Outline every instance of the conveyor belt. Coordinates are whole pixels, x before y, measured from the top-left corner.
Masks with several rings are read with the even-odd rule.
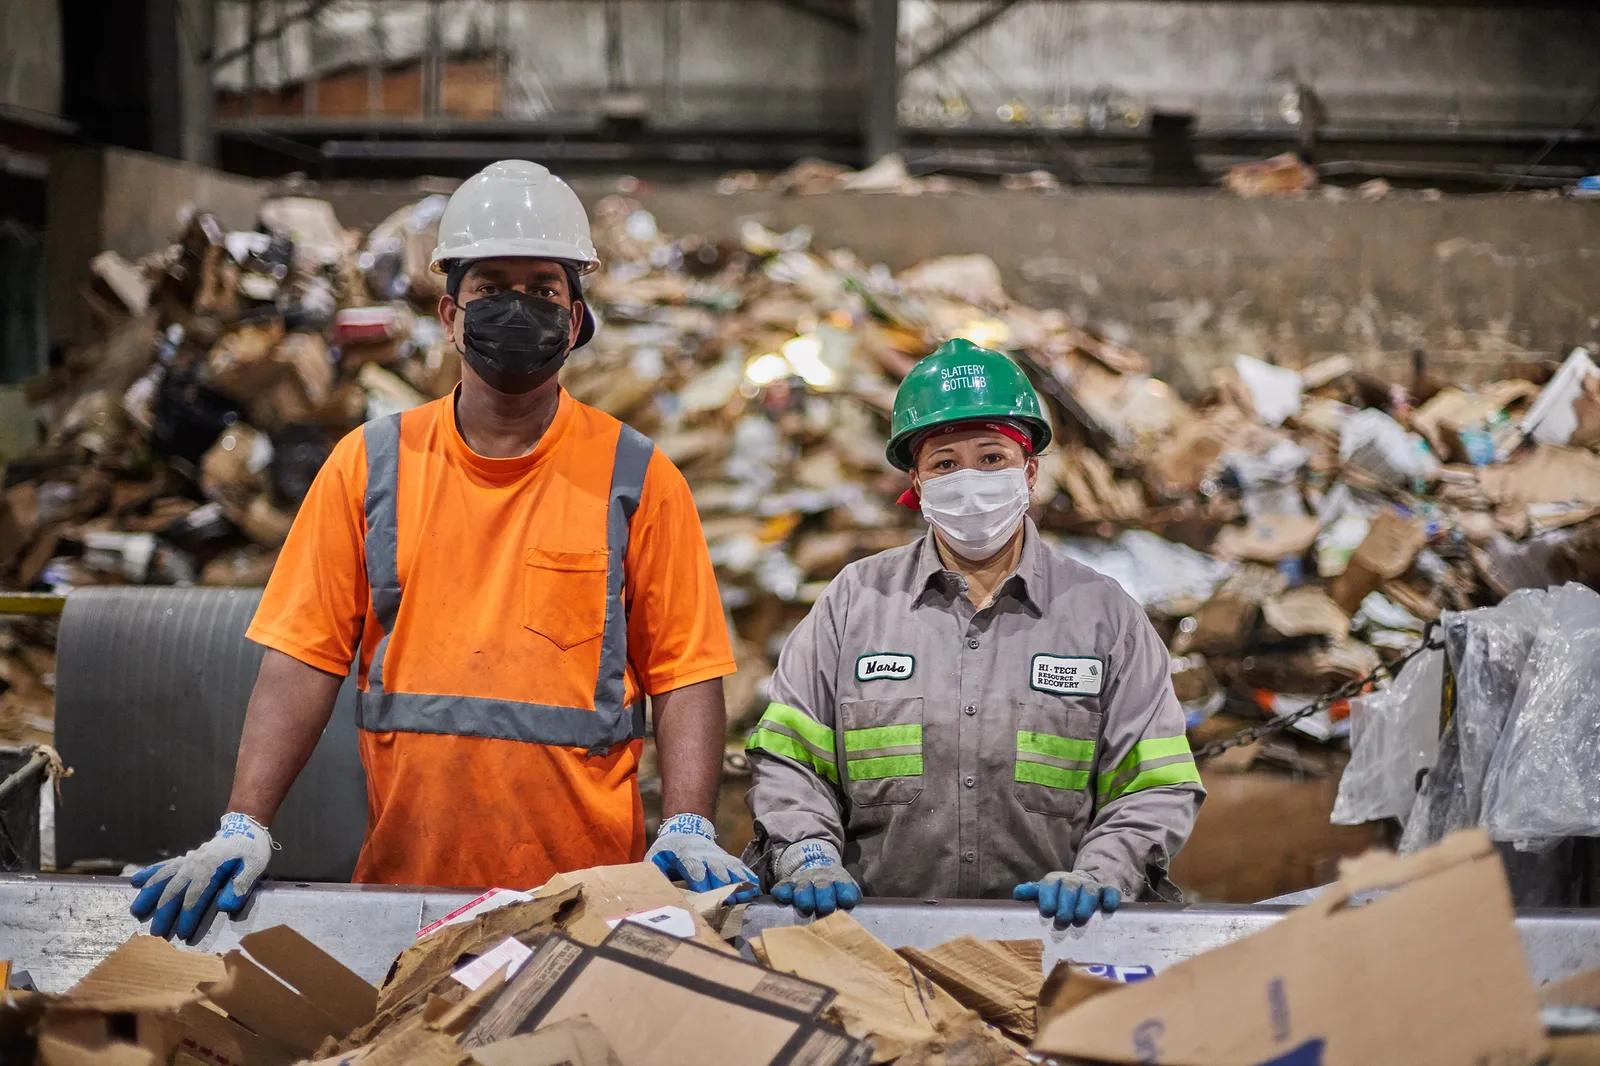
[[[1047,967],[1060,959],[1160,969],[1198,953],[1265,928],[1289,910],[1279,906],[1132,904],[1109,916],[1097,916],[1082,928],[1055,930],[1028,905],[1004,901],[919,901],[871,900],[859,905],[852,914],[872,933],[891,946],[930,947],[964,933],[995,939],[1043,938]],[[253,930],[283,923],[294,927],[368,980],[380,982],[394,956],[411,942],[418,928],[464,903],[472,894],[460,890],[268,882],[254,895],[247,913],[237,920],[214,917],[191,946],[206,951],[227,951]],[[133,893],[122,879],[0,874],[0,954],[31,974],[41,990],[63,991],[140,927],[126,912]],[[1600,965],[1600,911],[1541,911],[1521,913],[1518,922],[1535,980],[1542,983]],[[746,909],[743,931],[748,938],[769,927],[794,923],[792,910],[760,900]]]

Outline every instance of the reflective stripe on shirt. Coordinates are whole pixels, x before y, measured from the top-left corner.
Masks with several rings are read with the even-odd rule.
[[[367,527],[366,564],[375,615],[384,631],[368,669],[368,687],[358,698],[357,723],[370,732],[417,732],[506,739],[602,752],[644,734],[644,703],[624,706],[627,642],[623,587],[631,519],[637,510],[654,445],[626,424],[621,427],[612,466],[607,512],[607,583],[605,616],[593,709],[458,695],[389,691],[384,684],[385,658],[403,600],[398,561],[397,505],[400,461],[400,413],[366,423],[363,429],[368,461],[365,509]]]
[[[1102,803],[1109,803],[1126,795],[1156,786],[1189,783],[1200,784],[1200,779],[1189,744],[1184,735],[1146,739],[1135,743],[1126,757],[1114,769],[1100,774],[1097,781],[1097,793]]]

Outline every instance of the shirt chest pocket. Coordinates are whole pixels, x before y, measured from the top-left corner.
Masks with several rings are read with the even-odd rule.
[[[527,554],[523,577],[524,589],[523,624],[565,650],[601,636],[604,629],[607,601],[608,554],[604,552],[580,552],[530,548]]]
[[[1014,779],[1014,793],[1019,804],[1029,812],[1073,819],[1085,815],[1092,806],[1095,758],[1101,723],[1097,697],[1058,697],[1032,693],[1018,703]]]
[[[847,795],[852,803],[861,806],[908,804],[917,799],[923,789],[923,735],[924,711],[922,697],[845,701],[838,705],[838,719],[842,728],[843,766]]]

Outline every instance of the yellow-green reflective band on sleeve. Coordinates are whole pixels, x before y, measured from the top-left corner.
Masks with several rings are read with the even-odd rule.
[[[1188,761],[1177,762],[1142,772],[1125,784],[1117,786],[1114,790],[1102,797],[1105,803],[1148,788],[1167,785],[1188,784],[1200,784],[1201,780],[1196,766],[1191,757]]]
[[[757,727],[783,726],[814,746],[826,752],[831,760],[835,744],[834,731],[793,706],[775,702],[769,704]]]
[[[844,744],[846,752],[865,751],[879,748],[918,745],[922,744],[922,725],[905,725],[877,727],[845,731]]]
[[[1146,739],[1135,744],[1126,757],[1113,769],[1100,774],[1097,780],[1097,794],[1104,803],[1144,789],[1165,785],[1201,783],[1186,736],[1180,736]]]
[[[1075,739],[1035,732],[1019,731],[1017,735],[1017,751],[1054,757],[1061,759],[1085,762],[1092,762],[1096,744],[1094,740]]]
[[[833,731],[792,706],[773,703],[767,709],[747,743],[747,750],[760,750],[785,757],[812,768],[818,775],[835,784],[840,780],[835,762]]]
[[[923,755],[902,755],[850,760],[847,765],[850,778],[855,781],[873,780],[894,777],[921,776],[923,772]]]
[[[1064,769],[1055,766],[1032,762],[1018,761],[1015,766],[1015,781],[1025,783],[1032,783],[1056,789],[1076,791],[1083,791],[1087,789],[1091,773],[1087,770]]]

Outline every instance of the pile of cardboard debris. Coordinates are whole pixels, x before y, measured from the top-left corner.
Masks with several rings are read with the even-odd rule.
[[[1195,728],[1223,707],[1243,716],[1279,715],[1413,647],[1440,610],[1494,602],[1514,587],[1596,578],[1600,563],[1600,371],[1581,348],[1563,364],[1508,365],[1504,380],[1468,390],[1417,372],[1405,386],[1374,377],[1341,356],[1296,369],[1241,356],[1199,396],[1180,398],[1136,352],[1086,332],[1061,311],[1028,308],[1007,297],[997,266],[982,254],[939,257],[896,274],[841,249],[814,249],[805,228],[779,234],[747,220],[735,242],[665,234],[639,204],[614,195],[595,205],[593,229],[606,267],[585,283],[605,325],[562,374],[570,392],[646,431],[690,480],[735,631],[740,673],[728,683],[733,733],[753,718],[781,641],[844,564],[920,535],[921,517],[892,504],[906,480],[883,460],[888,415],[899,378],[941,341],[958,335],[1012,354],[1036,382],[1056,422],[1058,443],[1043,456],[1034,504],[1040,525],[1062,550],[1123,582],[1172,643],[1175,682]],[[30,399],[48,430],[37,448],[9,463],[0,510],[0,586],[60,590],[95,583],[263,584],[300,501],[334,441],[365,419],[446,395],[460,376],[458,359],[434,315],[442,280],[426,268],[445,198],[433,195],[400,210],[365,236],[340,226],[327,202],[291,197],[267,200],[255,232],[223,232],[207,214],[193,216],[176,244],[133,264],[109,252],[95,259],[88,305],[100,334],[31,387]],[[8,699],[48,691],[49,662],[19,648],[49,637],[15,630],[0,643]],[[1338,709],[1299,724],[1322,740],[1340,733]],[[36,698],[20,716],[37,725],[46,715]],[[862,174],[809,177],[824,187]]]
[[[1561,1062],[1595,1063],[1596,974],[1579,975],[1536,993],[1516,930],[1501,863],[1483,833],[1469,830],[1415,856],[1370,855],[1347,865],[1344,878],[1316,901],[1256,933],[1169,967],[1097,964],[1072,958],[1074,941],[1041,927],[1055,965],[1045,976],[1045,939],[988,941],[964,934],[925,950],[889,947],[844,912],[806,924],[750,928],[714,893],[683,896],[650,865],[599,868],[559,877],[535,893],[492,893],[419,932],[376,987],[286,925],[251,932],[225,957],[186,951],[153,937],[135,935],[63,994],[8,991],[0,1008],[0,1049],[9,1061],[50,1066],[274,1066],[303,1061],[342,1066],[770,1066],[992,1066],[1019,1062],[1294,1064],[1533,1062],[1554,1049]],[[1375,902],[1349,907],[1352,895],[1391,888]]]

